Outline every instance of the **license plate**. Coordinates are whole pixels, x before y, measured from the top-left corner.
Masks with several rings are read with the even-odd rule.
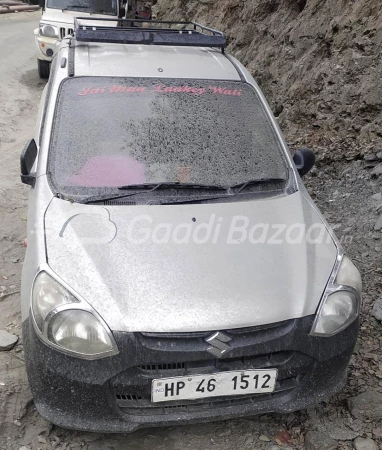
[[[185,400],[191,400],[212,397],[218,397],[270,393],[274,391],[276,386],[277,373],[277,369],[271,369],[269,370],[255,370],[224,372],[206,375],[198,375],[192,376],[157,379],[152,381],[152,403]]]

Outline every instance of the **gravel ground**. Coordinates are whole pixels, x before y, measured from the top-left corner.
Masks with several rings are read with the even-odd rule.
[[[351,362],[348,384],[339,395],[309,410],[286,415],[267,415],[217,423],[139,431],[131,435],[114,435],[73,432],[53,426],[40,417],[34,409],[27,382],[23,359],[19,300],[20,280],[24,249],[22,244],[25,236],[26,220],[27,189],[20,184],[18,176],[18,158],[24,142],[32,136],[39,98],[44,84],[38,78],[35,68],[34,51],[31,33],[39,17],[39,13],[21,13],[0,17],[0,101],[0,153],[2,162],[0,166],[0,330],[5,329],[21,338],[12,351],[0,352],[0,449],[80,449],[147,450],[152,449],[237,450],[262,449],[275,450],[281,447],[319,449],[340,449],[363,448],[367,449],[382,448],[382,404],[378,392],[382,393],[381,324],[370,314],[374,303],[381,295],[382,272],[381,267],[382,244],[380,231],[374,231],[382,201],[377,194],[382,193],[381,180],[372,175],[372,166],[377,164],[378,149],[366,150],[374,161],[365,162],[362,158],[326,163],[324,156],[306,181],[311,194],[342,241],[345,248],[362,272],[364,287],[361,333],[356,350]],[[349,412],[348,400],[363,393],[366,397],[366,410],[360,411],[356,401]],[[7,43],[12,36],[29,43],[18,54],[15,46],[11,52]]]

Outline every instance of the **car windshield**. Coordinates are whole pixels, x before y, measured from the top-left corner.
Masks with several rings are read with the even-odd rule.
[[[56,9],[65,10],[82,11],[88,13],[113,15],[117,15],[117,0],[55,0],[47,0],[46,4],[47,8],[51,8]]]
[[[208,186],[234,186],[249,180],[288,180],[288,169],[280,141],[259,97],[251,85],[241,82],[165,79],[82,77],[65,80],[61,86],[52,130],[48,172],[55,191],[63,196],[86,197],[97,195],[118,193],[118,187],[133,185],[164,183],[196,184]],[[191,195],[186,188],[178,195]]]

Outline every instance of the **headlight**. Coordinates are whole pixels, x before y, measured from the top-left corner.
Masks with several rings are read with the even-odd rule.
[[[40,331],[43,331],[43,324],[45,319],[50,312],[62,305],[79,302],[78,300],[50,276],[45,272],[40,272],[40,274],[36,277],[32,294],[32,310],[36,324]]]
[[[66,350],[87,356],[105,353],[113,351],[113,344],[106,330],[100,322],[89,312],[78,310],[68,310],[58,314],[54,319],[50,329],[49,335],[53,343]]]
[[[345,256],[342,260],[340,267],[336,275],[334,283],[328,286],[312,328],[311,334],[319,336],[332,336],[346,328],[358,317],[362,290],[362,281],[359,272],[349,258]]]
[[[40,272],[35,280],[32,293],[32,310],[35,323],[41,337],[46,343],[74,356],[92,359],[108,356],[117,353],[118,349],[108,328],[86,302],[79,300],[46,272]]]
[[[40,35],[43,36],[55,38],[57,38],[59,37],[58,28],[54,26],[47,24],[40,24]]]
[[[358,301],[353,293],[345,291],[337,291],[327,297],[322,306],[316,319],[315,325],[313,327],[312,334],[319,335],[325,335],[330,336],[335,334],[342,330],[355,320],[358,314]]]

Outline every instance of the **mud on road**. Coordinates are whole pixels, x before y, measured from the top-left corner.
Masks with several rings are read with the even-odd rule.
[[[361,336],[351,363],[348,384],[340,394],[310,410],[284,415],[271,414],[217,423],[157,429],[143,430],[131,435],[115,435],[75,432],[53,426],[40,417],[34,408],[24,367],[19,297],[21,272],[24,254],[23,243],[26,231],[26,212],[28,189],[21,185],[19,178],[19,156],[26,139],[33,137],[39,98],[45,84],[37,76],[32,31],[39,21],[39,13],[21,13],[0,17],[0,268],[0,327],[19,336],[19,342],[13,350],[0,353],[0,449],[60,449],[171,450],[190,449],[197,450],[216,449],[223,450],[276,449],[282,447],[301,449],[305,447],[304,440],[307,432],[316,431],[319,437],[329,436],[340,449],[352,449],[355,437],[371,438],[381,446],[382,427],[377,420],[353,417],[347,406],[348,399],[372,388],[382,393],[381,324],[370,315],[373,302],[381,295],[382,273],[381,267],[382,251],[382,234],[374,229],[382,202],[377,201],[382,190],[381,181],[373,177],[362,159],[326,164],[323,158],[306,182],[312,195],[342,241],[345,248],[361,270],[365,287],[362,311]],[[378,152],[377,147],[367,150],[375,156]]]

